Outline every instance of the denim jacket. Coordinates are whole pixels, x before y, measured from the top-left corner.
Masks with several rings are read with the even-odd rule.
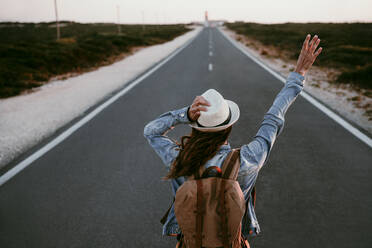
[[[267,160],[272,147],[277,137],[283,129],[284,125],[284,118],[286,111],[303,89],[304,77],[296,72],[291,72],[288,77],[284,86],[277,95],[271,107],[265,115],[257,133],[250,143],[242,145],[240,149],[240,168],[237,180],[245,197],[247,205],[247,211],[242,220],[242,232],[245,237],[258,235],[260,228],[255,213],[251,196],[251,191],[257,179],[258,173]],[[144,137],[159,156],[165,165],[168,171],[172,163],[179,153],[178,146],[172,139],[166,136],[166,132],[179,124],[186,124],[191,123],[188,118],[187,111],[189,106],[182,107],[184,108],[166,112],[147,124],[144,128]],[[162,235],[168,235],[177,234],[181,231],[177,223],[174,212],[173,204],[164,225]],[[227,145],[222,145],[216,155],[205,164],[206,169],[210,166],[217,166],[221,167],[226,156],[231,150],[229,142]],[[170,180],[174,196],[177,190],[183,183],[186,179],[185,176]]]

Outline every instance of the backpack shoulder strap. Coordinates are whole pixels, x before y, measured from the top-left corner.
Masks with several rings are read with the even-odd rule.
[[[228,179],[232,179],[236,180],[237,178],[240,167],[240,148],[236,148],[238,149],[233,149],[227,156],[222,166],[222,178]]]
[[[225,159],[222,165],[221,164],[222,176],[225,173],[226,169],[228,166],[228,164],[231,159],[234,152],[234,149],[232,150],[227,154]]]

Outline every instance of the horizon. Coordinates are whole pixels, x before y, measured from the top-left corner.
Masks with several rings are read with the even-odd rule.
[[[298,24],[313,24],[317,23],[332,24],[352,24],[363,23],[367,24],[372,23],[372,21],[337,21],[323,22],[319,21],[299,22],[289,21],[285,22],[269,23],[256,22],[250,21],[242,21],[236,20],[238,21],[231,21],[233,22],[227,21],[227,22],[231,23],[238,22],[250,23],[263,24],[269,25],[274,24],[291,24],[289,23]],[[60,20],[57,22],[61,23],[71,23],[92,24],[113,24],[118,25],[118,23],[112,22],[83,22],[71,20]],[[42,21],[38,22],[24,21],[12,21],[2,20],[4,21],[0,21],[0,23],[18,23],[35,24],[46,23],[51,24],[56,23],[56,21]],[[144,23],[145,26],[146,25],[167,25],[188,24],[198,22],[202,22],[200,21],[189,21],[191,22],[169,23]],[[127,23],[121,22],[120,25],[142,25],[143,23]],[[219,21],[224,21],[226,20],[209,20],[210,22]]]
[[[372,23],[372,16],[369,12],[372,8],[372,1],[366,0],[356,0],[352,1],[344,0],[324,0],[302,1],[284,0],[280,1],[264,0],[257,2],[248,2],[244,0],[232,0],[228,2],[212,0],[199,1],[195,0],[184,1],[178,0],[160,0],[154,1],[138,0],[134,2],[125,0],[108,0],[104,1],[94,0],[57,0],[58,15],[60,20],[82,23],[109,23],[132,24],[167,24],[199,22],[204,20],[204,12],[207,11],[211,20],[225,20],[229,22],[239,21],[266,24],[295,23]],[[0,5],[0,22],[16,22],[31,23],[52,22],[56,20],[54,0],[19,0],[15,2],[11,0],[1,0]]]

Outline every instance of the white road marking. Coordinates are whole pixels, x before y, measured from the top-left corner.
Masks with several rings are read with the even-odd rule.
[[[211,50],[209,53],[209,56],[213,56],[213,52]]]
[[[372,139],[360,131],[331,110],[303,90],[300,94],[307,100],[343,127],[370,147],[372,148]],[[282,76],[273,70],[265,64],[245,50],[240,43],[239,43],[223,33],[219,28],[217,28],[219,32],[237,48],[247,56],[266,70],[282,82],[286,84],[286,79]]]
[[[210,63],[208,67],[208,70],[211,71],[213,70],[213,65]]]
[[[41,148],[19,163],[0,177],[0,186],[4,184],[22,170],[56,146],[93,118],[103,110],[114,102],[119,98],[125,94],[135,86],[145,79],[154,72],[175,56],[190,44],[201,32],[200,30],[195,36],[164,59],[147,72],[128,85],[113,96],[100,105],[72,126],[59,135]]]

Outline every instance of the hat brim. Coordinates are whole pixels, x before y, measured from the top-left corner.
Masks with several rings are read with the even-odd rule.
[[[238,106],[235,102],[228,100],[225,99],[231,111],[231,117],[230,122],[222,126],[212,127],[199,127],[196,122],[193,122],[188,125],[200,131],[207,132],[215,132],[223,130],[231,126],[232,125],[239,119],[240,115],[240,111]]]

